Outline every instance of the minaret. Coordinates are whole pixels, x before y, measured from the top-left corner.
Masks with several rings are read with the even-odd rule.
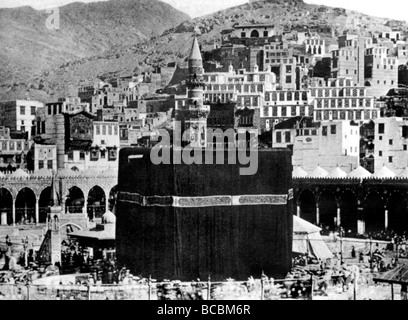
[[[50,204],[49,213],[47,220],[48,226],[48,230],[50,233],[51,264],[53,265],[58,262],[61,263],[61,246],[60,223],[60,215],[62,211],[62,207],[61,207],[55,183],[55,176],[53,176],[51,190]]]
[[[203,77],[204,71],[203,66],[203,62],[197,38],[194,39],[188,63],[189,75],[187,82],[188,99],[186,105],[181,108],[180,119],[182,123],[183,133],[183,141],[193,147],[206,147],[207,118],[211,107],[204,105],[204,86],[205,86]]]

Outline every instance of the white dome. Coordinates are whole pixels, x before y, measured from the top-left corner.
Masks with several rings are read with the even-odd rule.
[[[331,171],[328,177],[335,178],[343,178],[347,177],[347,173],[340,168],[338,167],[337,167]]]
[[[319,166],[318,165],[310,175],[310,177],[315,178],[323,178],[328,176],[329,174],[326,170]]]
[[[52,177],[53,176],[53,172],[52,170],[48,170],[44,168],[42,169],[41,169],[33,173],[32,175],[35,176]]]
[[[360,166],[348,174],[348,177],[355,178],[367,178],[372,176],[370,172],[369,172],[365,169],[362,167]]]
[[[16,171],[12,173],[12,177],[21,178],[28,178],[31,176],[28,173],[21,169],[17,169]]]
[[[404,169],[399,175],[399,177],[404,178],[408,178],[408,167]]]
[[[392,178],[396,177],[396,174],[387,167],[384,165],[382,168],[373,174],[373,177],[378,178]]]
[[[107,211],[102,217],[102,224],[115,224],[116,222],[116,217],[111,211]]]
[[[298,166],[293,170],[292,175],[292,177],[295,178],[303,178],[307,176],[308,175],[306,171],[304,170],[299,166]]]

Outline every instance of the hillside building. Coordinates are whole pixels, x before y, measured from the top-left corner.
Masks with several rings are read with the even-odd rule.
[[[36,126],[35,122],[36,114],[37,110],[44,107],[43,103],[38,101],[24,100],[15,100],[11,101],[0,102],[0,126],[3,126],[9,128],[11,132],[20,131],[18,132],[27,133],[27,139],[31,139],[31,136],[35,134],[34,130]]]

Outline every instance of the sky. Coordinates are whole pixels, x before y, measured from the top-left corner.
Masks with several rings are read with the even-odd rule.
[[[305,0],[305,2],[312,4],[320,4],[335,7],[339,7],[362,12],[374,16],[408,21],[408,0],[319,0]],[[177,9],[185,12],[194,18],[195,17],[212,13],[230,7],[239,5],[248,2],[248,0],[161,0],[170,4]],[[43,9],[61,6],[76,1],[74,0],[0,0],[0,8],[5,7],[31,6],[36,9]],[[102,0],[77,0],[81,2],[94,2]]]

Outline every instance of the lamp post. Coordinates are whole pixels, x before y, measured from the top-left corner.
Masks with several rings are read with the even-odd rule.
[[[27,251],[29,243],[28,242],[28,237],[25,238],[27,239],[23,240],[24,255],[24,259],[25,267],[29,266],[28,265],[28,249]]]
[[[343,228],[341,227],[339,227],[340,243],[340,263],[343,264]]]
[[[369,239],[370,249],[369,253],[370,257],[370,268],[372,271],[372,239],[371,235]]]

